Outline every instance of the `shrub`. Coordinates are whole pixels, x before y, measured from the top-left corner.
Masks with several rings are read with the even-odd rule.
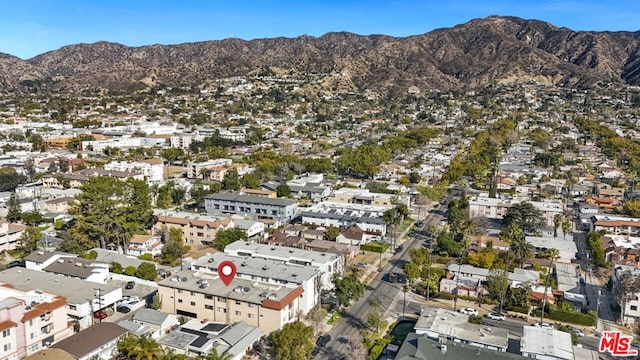
[[[560,310],[550,310],[547,314],[545,310],[545,316],[549,319],[564,322],[581,325],[588,326],[594,326],[596,322],[595,317],[585,314]],[[540,317],[541,313],[540,310],[535,310],[535,317]]]
[[[507,311],[516,312],[524,314],[529,314],[529,310],[528,307],[514,306],[506,306],[502,307]]]
[[[362,250],[375,252],[379,253],[383,253],[387,251],[389,249],[389,245],[387,244],[380,243],[376,242],[372,242],[370,243],[361,245],[360,248]]]
[[[123,268],[121,264],[117,262],[112,262],[111,265],[111,271],[116,274],[122,274],[123,272]]]
[[[445,292],[439,292],[433,296],[435,298],[447,300],[452,300],[453,298],[453,294]]]
[[[143,260],[149,261],[153,261],[153,256],[149,253],[144,253],[138,257],[138,259]]]
[[[124,270],[124,274],[130,276],[135,276],[136,271],[136,267],[132,266],[127,266]]]
[[[476,324],[480,324],[480,325],[484,323],[483,317],[479,315],[470,315],[468,321],[469,323]]]

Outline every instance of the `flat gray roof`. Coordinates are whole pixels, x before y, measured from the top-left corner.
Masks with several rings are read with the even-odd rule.
[[[250,195],[233,193],[219,193],[206,196],[205,199],[225,201],[240,202],[256,204],[278,206],[288,206],[296,204],[296,201],[280,198],[271,198],[254,195]]]
[[[269,278],[279,280],[284,280],[291,283],[299,284],[314,277],[319,273],[320,269],[314,266],[304,266],[287,264],[282,261],[252,257],[245,257],[235,256],[218,252],[220,253],[208,254],[201,257],[192,264],[192,269],[197,270],[200,268],[205,268],[212,272],[217,272],[217,265],[224,261],[232,261],[236,266],[237,274],[258,277],[254,280],[260,280],[260,278]]]
[[[17,267],[4,270],[0,272],[0,282],[11,284],[17,289],[23,291],[28,291],[36,289],[40,289],[47,293],[64,296],[69,304],[79,304],[84,303],[89,299],[93,299],[98,288],[105,292],[110,292],[116,290],[117,288],[101,284],[55,274]]]
[[[316,263],[324,263],[336,260],[341,256],[337,254],[323,253],[300,249],[296,248],[256,243],[256,242],[237,241],[230,244],[225,247],[225,253],[234,252],[250,252],[252,257],[278,258],[283,259],[291,259],[296,260],[296,258],[303,261],[310,261]]]
[[[199,273],[189,270],[184,270],[169,278],[162,280],[158,285],[172,288],[186,290],[209,295],[216,296],[257,304],[261,304],[265,296],[272,295],[272,300],[277,301],[281,301],[295,289],[280,285],[259,283],[243,279],[235,278],[228,287],[216,275]],[[205,278],[208,282],[208,286],[201,288],[197,281]]]

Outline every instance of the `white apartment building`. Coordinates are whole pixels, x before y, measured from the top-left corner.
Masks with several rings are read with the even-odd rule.
[[[329,253],[306,250],[295,248],[256,243],[254,242],[237,241],[226,246],[224,252],[230,255],[242,257],[257,258],[261,258],[275,260],[288,264],[307,266],[313,266],[321,270],[321,283],[323,288],[328,289],[333,288],[332,279],[334,275],[342,275],[344,272],[344,257],[340,254]]]
[[[108,163],[103,166],[104,170],[115,171],[141,173],[147,182],[158,183],[163,181],[164,177],[164,165],[162,159],[150,159],[144,160],[130,162],[124,161],[116,161]]]
[[[25,268],[32,270],[46,272],[79,279],[101,284],[106,284],[109,277],[109,264],[98,262],[77,257],[77,255],[63,252],[52,252],[36,251],[25,257]]]
[[[382,218],[384,211],[389,208],[382,206],[365,205],[354,203],[343,203],[326,201],[315,205],[301,212],[302,223],[304,224],[327,227],[334,227],[344,229],[356,225],[367,235],[365,242],[376,240],[381,240],[386,234],[387,229],[386,224]]]
[[[16,224],[5,222],[0,222],[0,251],[6,251],[13,250],[17,248],[19,244],[19,240],[27,226],[20,224]]]
[[[198,141],[203,141],[205,138],[205,136],[200,134],[182,134],[176,135],[170,137],[170,146],[173,148],[183,149],[185,150],[189,149],[192,143]]]
[[[73,334],[73,327],[68,325],[66,310],[66,298],[35,289],[22,291],[14,288],[7,284],[2,284],[0,288],[0,331],[2,335],[0,339],[0,358],[5,359],[21,359],[38,351]]]
[[[204,173],[206,169],[217,167],[221,167],[230,166],[233,161],[227,158],[217,158],[219,159],[214,159],[203,162],[192,162],[188,164],[187,169],[187,178],[196,179],[204,179],[205,175]]]
[[[210,214],[219,213],[230,214],[234,214],[248,217],[255,220],[268,219],[274,220],[280,223],[287,223],[296,216],[297,208],[297,203],[293,200],[281,198],[270,198],[253,195],[244,195],[237,193],[216,193],[205,197],[205,209]]]
[[[553,226],[553,219],[556,214],[564,215],[563,202],[554,200],[536,201],[529,201],[526,199],[521,199],[511,198],[507,199],[501,198],[490,198],[487,193],[483,193],[469,199],[469,214],[470,218],[479,217],[485,217],[491,219],[503,219],[510,207],[521,202],[529,202],[537,209],[541,211],[547,226]]]
[[[132,137],[123,137],[103,140],[81,141],[81,146],[83,151],[90,152],[98,154],[103,153],[106,148],[110,147],[120,149],[138,148],[142,147],[144,148],[158,146],[164,146],[166,139],[162,138]]]

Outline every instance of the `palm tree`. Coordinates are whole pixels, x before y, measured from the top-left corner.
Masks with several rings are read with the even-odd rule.
[[[550,275],[553,270],[554,266],[554,262],[559,258],[559,249],[552,248],[547,250],[544,257],[551,261],[549,269],[545,278],[545,286],[543,296],[543,301],[542,303],[540,324],[542,324],[544,319],[544,312],[547,300],[548,282]]]
[[[127,334],[117,342],[117,348],[120,354],[128,358],[134,355],[136,348],[138,345],[138,338],[131,334]]]
[[[560,227],[563,223],[563,216],[560,214],[555,214],[553,218],[554,230],[554,237],[557,237],[557,232]]]
[[[469,240],[467,238],[463,238],[461,242],[461,248],[458,260],[458,272],[456,275],[456,283],[454,297],[454,301],[453,310],[456,311],[457,305],[458,293],[458,289],[461,271],[461,265],[462,267],[464,257],[467,255],[470,244]]]
[[[142,335],[138,340],[138,345],[135,350],[136,360],[140,360],[144,359],[148,360],[152,360],[159,357],[163,354],[162,348],[155,340],[150,337]]]
[[[170,348],[166,348],[168,349],[165,349],[163,355],[158,359],[163,360],[188,360],[188,356],[183,354],[179,354],[175,352],[176,351]]]
[[[229,360],[233,359],[233,355],[225,351],[219,354],[218,353],[216,348],[213,348],[207,355],[198,357],[197,360]]]
[[[572,224],[571,220],[567,219],[565,219],[562,223],[563,240],[566,239],[566,235],[570,232],[572,228]]]
[[[525,235],[523,231],[519,226],[514,223],[512,223],[502,230],[499,236],[501,240],[510,243],[510,251],[515,255],[515,259],[519,261],[521,269],[523,266],[525,260],[533,256],[534,252],[533,246],[526,241]]]

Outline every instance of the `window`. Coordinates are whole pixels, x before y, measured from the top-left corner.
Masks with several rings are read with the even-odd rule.
[[[182,299],[178,299],[178,303],[183,303],[183,300]]]
[[[77,309],[75,305],[70,305],[68,306],[70,310],[76,310]]]
[[[180,294],[184,292],[180,289],[178,289],[178,293]]]
[[[4,351],[6,352],[10,350],[11,350],[11,343],[7,343],[9,344],[4,344]]]
[[[213,310],[213,306],[211,305],[205,305],[205,309],[209,310]]]
[[[33,339],[36,337],[36,333],[35,332],[31,332],[30,334],[30,338]]]
[[[190,290],[190,295],[193,296],[195,295],[195,292],[191,291]]]
[[[241,305],[241,302],[237,300],[235,302],[236,305]]]
[[[205,299],[209,299],[209,300],[213,299],[213,295],[206,294],[204,295]]]
[[[10,329],[6,329],[2,331],[2,334],[3,338],[10,336]]]
[[[226,298],[218,297],[217,300],[219,302],[226,303]]]
[[[248,318],[252,319],[253,317],[254,319],[254,314],[250,313],[247,314]]]
[[[219,313],[226,313],[227,311],[227,309],[226,308],[218,307],[217,310]]]
[[[191,306],[195,306],[197,304],[195,302],[191,301],[190,304]]]
[[[237,316],[241,316],[241,312],[239,311],[235,311],[235,315]]]
[[[634,305],[633,305],[629,307],[631,308],[630,309],[633,311],[637,310],[638,307]]]
[[[251,303],[250,304],[249,302],[248,307],[251,308],[255,307],[255,304]]]

